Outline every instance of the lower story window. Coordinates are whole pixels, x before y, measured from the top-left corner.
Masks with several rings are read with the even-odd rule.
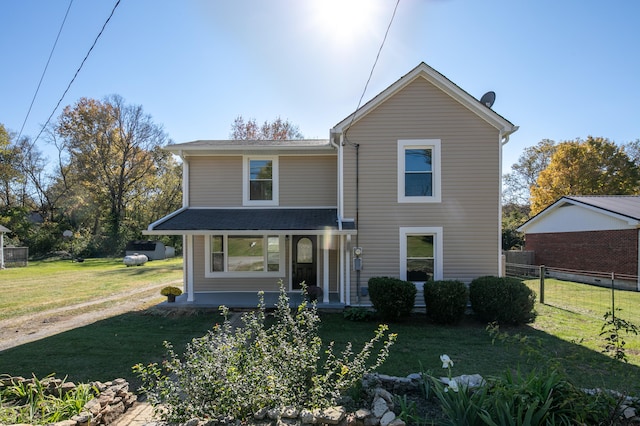
[[[227,274],[231,275],[245,274],[249,275],[270,272],[280,272],[281,268],[282,249],[281,238],[277,236],[253,235],[248,236],[218,235],[209,236],[208,245],[209,249],[208,272],[215,274]]]
[[[422,282],[442,279],[442,227],[400,227],[400,271],[401,279],[413,282]]]
[[[407,281],[429,281],[433,280],[434,272],[434,246],[433,248],[434,239],[434,235],[408,235],[406,238],[407,250],[406,267]]]

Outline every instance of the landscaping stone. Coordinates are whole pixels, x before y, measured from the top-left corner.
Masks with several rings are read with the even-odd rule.
[[[134,404],[137,398],[133,393],[129,392],[129,383],[124,379],[117,379],[113,381],[104,383],[98,382],[93,382],[89,384],[97,393],[94,398],[87,403],[80,414],[72,417],[71,419],[54,423],[55,426],[91,426],[108,425],[114,422]],[[74,390],[77,386],[72,382],[64,382],[63,380],[54,378],[49,378],[42,380],[45,394],[54,396],[61,396]],[[7,386],[13,383],[33,383],[33,379],[26,379],[22,377],[2,378],[0,385]]]
[[[342,405],[337,407],[331,407],[327,409],[323,410],[318,410],[314,411],[314,415],[316,419],[316,423],[322,423],[326,424],[335,425],[339,424],[342,419],[346,416],[346,410]]]
[[[396,417],[395,413],[391,411],[387,411],[382,417],[379,422],[381,426],[389,426],[389,425],[392,421],[396,419]]]

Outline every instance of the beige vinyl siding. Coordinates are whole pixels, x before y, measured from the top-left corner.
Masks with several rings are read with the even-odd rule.
[[[443,278],[448,279],[460,279],[467,282],[480,275],[498,274],[500,169],[498,130],[422,78],[418,78],[354,125],[348,132],[349,141],[360,144],[360,204],[358,244],[364,249],[361,286],[365,286],[369,277],[382,275],[399,276],[399,227],[442,227],[444,243]],[[442,203],[397,203],[397,143],[399,139],[439,139],[441,144]],[[347,145],[345,149],[344,167],[345,179],[345,217],[355,217],[355,149]],[[352,272],[352,289],[356,288],[355,273]]]
[[[189,206],[194,207],[219,207],[242,206],[242,156],[210,156],[205,157],[189,157]]]
[[[337,206],[337,155],[321,155],[299,156],[279,156],[279,206],[283,207],[328,206]],[[189,158],[190,207],[225,207],[242,206],[242,186],[243,182],[242,169],[243,156],[205,156]]]
[[[280,174],[280,206],[290,207],[295,206],[303,207],[308,206],[337,206],[337,155],[322,156],[314,155],[312,156],[280,156],[279,160]]]

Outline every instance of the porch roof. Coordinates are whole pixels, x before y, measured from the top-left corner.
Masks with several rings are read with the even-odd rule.
[[[343,221],[339,223],[337,209],[331,208],[251,208],[247,209],[229,208],[184,208],[169,215],[150,225],[145,234],[157,234],[164,235],[209,233],[214,232],[227,232],[242,233],[260,231],[268,231],[284,233],[289,232],[312,234],[319,234],[328,230],[335,234],[355,234],[355,225],[353,221]]]

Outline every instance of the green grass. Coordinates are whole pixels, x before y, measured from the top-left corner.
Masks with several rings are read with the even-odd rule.
[[[28,377],[34,374],[41,379],[50,374],[76,382],[107,381],[119,378],[126,378],[135,386],[140,385],[130,369],[135,363],[161,362],[165,353],[163,341],[170,341],[179,352],[183,352],[185,344],[193,338],[204,335],[216,322],[220,322],[221,318],[217,312],[194,312],[189,315],[168,316],[162,314],[157,310],[132,312],[103,320],[40,340],[0,352],[0,374]]]
[[[0,270],[0,320],[7,319],[27,314],[89,301],[135,289],[147,285],[168,283],[182,278],[182,257],[165,260],[148,262],[143,266],[127,267],[122,263],[122,259],[87,259],[82,263],[67,261],[42,261],[30,262],[27,267]]]
[[[562,294],[575,295],[588,291],[595,291],[596,299],[587,310],[595,313],[589,316],[571,309],[537,304],[539,315],[535,323],[525,326],[500,329],[512,336],[527,336],[529,343],[493,341],[484,325],[467,318],[458,326],[439,326],[428,322],[424,314],[417,314],[409,321],[390,325],[390,330],[398,335],[397,343],[392,348],[390,359],[381,367],[380,373],[404,376],[422,369],[444,375],[438,356],[448,354],[454,362],[453,374],[502,375],[507,369],[527,371],[535,367],[555,366],[566,372],[577,385],[589,388],[599,387],[613,389],[640,396],[640,336],[625,336],[629,364],[616,361],[601,352],[604,342],[599,335],[603,315],[611,299],[597,289],[585,289],[583,285],[562,283]],[[184,345],[193,338],[201,336],[220,319],[216,311],[197,311],[190,315],[161,316],[156,309],[121,315],[38,341],[0,352],[0,373],[44,377],[52,373],[76,381],[107,380],[124,377],[135,386],[138,382],[130,369],[135,363],[160,362],[165,354],[162,342],[168,339],[180,353]],[[337,313],[323,313],[320,333],[325,344],[333,340],[339,349],[349,341],[354,342],[356,351],[372,337],[377,322],[349,322]],[[108,275],[118,276],[120,280],[142,276],[160,278],[146,266],[161,267],[161,263],[152,262],[140,268],[121,268],[112,261],[97,262],[97,269],[110,271]],[[61,267],[68,280],[85,269],[80,264]],[[625,292],[620,299],[640,307],[640,293]],[[637,311],[624,309],[621,314],[628,320],[640,325]],[[166,263],[169,275],[179,264]],[[76,282],[69,287],[78,287],[84,284]],[[39,285],[39,292],[48,287]],[[552,300],[551,293],[547,293],[547,300]],[[528,284],[537,285],[535,279]]]

